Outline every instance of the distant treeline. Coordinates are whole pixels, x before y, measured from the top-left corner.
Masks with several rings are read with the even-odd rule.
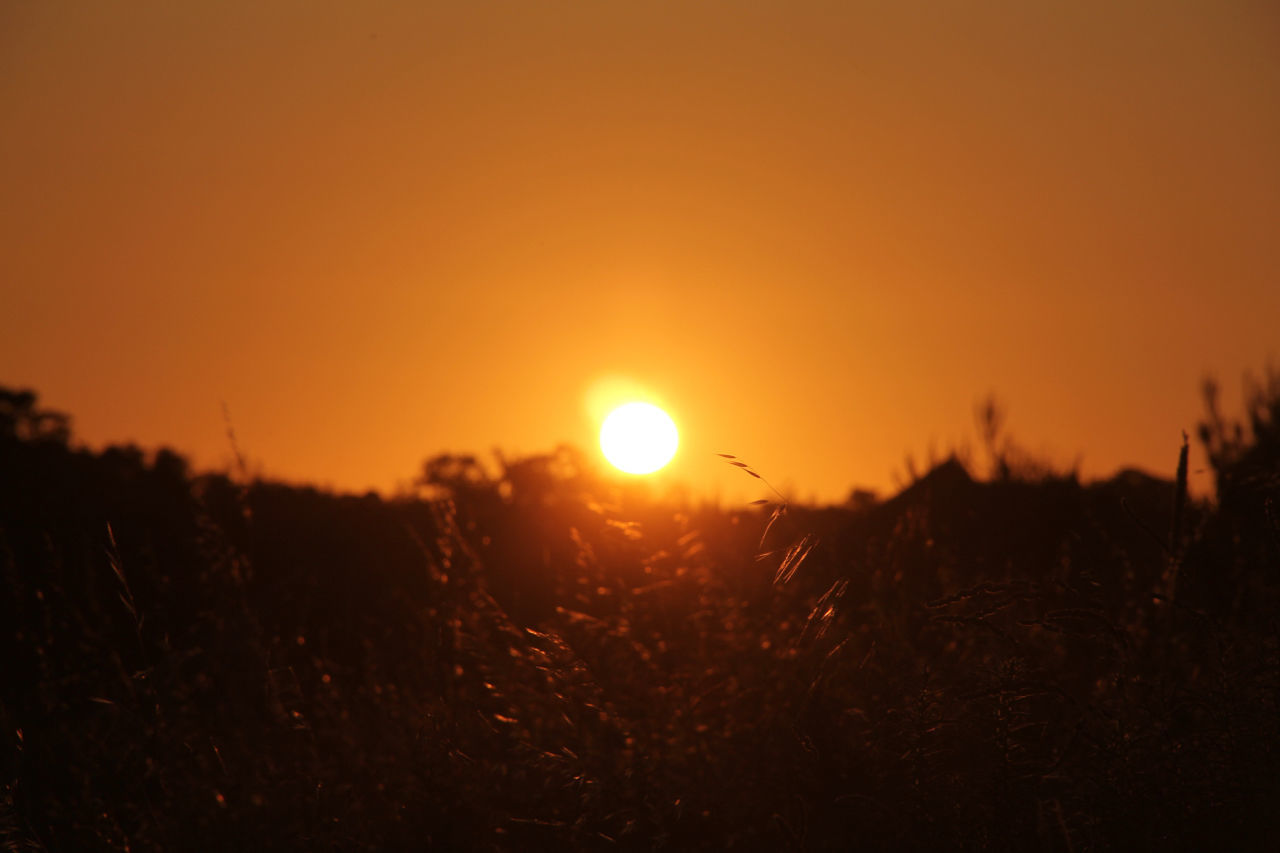
[[[502,463],[495,473],[465,455],[426,460],[415,494],[386,499],[196,472],[176,452],[75,448],[67,416],[42,409],[34,392],[0,390],[0,850],[175,849],[435,850],[1274,849],[1280,821],[1280,378],[1251,387],[1240,423],[1221,414],[1211,387],[1198,434],[1215,472],[1215,500],[1187,498],[1185,448],[1171,447],[1169,480],[1130,470],[1096,484],[1035,464],[1000,442],[991,409],[986,479],[951,457],[884,501],[862,494],[845,506],[800,507],[773,493],[744,508],[672,506],[592,474],[573,449]]]

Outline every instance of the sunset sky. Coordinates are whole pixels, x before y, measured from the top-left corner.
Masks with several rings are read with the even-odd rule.
[[[1242,374],[1280,360],[1280,7],[1271,2],[621,2],[35,2],[8,0],[0,15],[0,385],[35,387],[46,404],[72,413],[81,440],[175,446],[204,468],[229,460],[223,404],[256,471],[346,489],[392,489],[438,451],[536,453],[567,441],[593,451],[601,401],[630,388],[667,408],[683,431],[680,454],[664,478],[731,499],[760,496],[712,453],[736,453],[799,498],[842,499],[854,485],[889,490],[906,457],[974,441],[973,404],[993,391],[1009,410],[1008,429],[1031,449],[1093,477],[1130,464],[1171,476],[1182,430],[1195,428],[1203,376],[1217,375],[1235,412]]]

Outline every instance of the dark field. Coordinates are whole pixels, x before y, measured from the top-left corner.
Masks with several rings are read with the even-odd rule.
[[[178,455],[118,448],[95,454],[71,448],[65,421],[18,392],[0,399],[0,849],[597,850],[1280,850],[1280,385],[1253,392],[1241,429],[1211,408],[1196,439],[1208,446],[1219,488],[1214,502],[1187,501],[1173,445],[1167,481],[1131,472],[1091,485],[1017,459],[993,438],[981,477],[949,459],[891,498],[833,507],[676,508],[596,479],[572,451],[512,462],[493,474],[458,456],[429,461],[420,498],[384,500],[191,472]]]

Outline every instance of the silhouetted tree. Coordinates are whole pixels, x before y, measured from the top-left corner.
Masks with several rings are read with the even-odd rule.
[[[70,420],[68,416],[60,412],[37,407],[38,396],[34,391],[0,388],[0,439],[7,438],[21,441],[67,443],[70,438]]]
[[[1244,398],[1245,421],[1224,419],[1219,407],[1219,387],[1213,379],[1206,379],[1203,388],[1207,416],[1199,426],[1198,433],[1215,474],[1217,495],[1220,501],[1227,502],[1270,497],[1280,482],[1280,370],[1268,369],[1260,380],[1246,376]]]
[[[441,491],[450,497],[463,498],[476,492],[490,490],[495,486],[494,480],[486,469],[474,455],[464,454],[439,454],[425,461],[422,466],[422,471],[416,482],[417,485]]]

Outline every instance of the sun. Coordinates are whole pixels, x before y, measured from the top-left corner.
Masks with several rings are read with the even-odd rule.
[[[605,458],[621,471],[632,474],[649,474],[664,467],[675,455],[679,441],[676,425],[667,413],[652,404],[641,402],[630,402],[615,408],[605,419],[600,431],[600,445]]]

